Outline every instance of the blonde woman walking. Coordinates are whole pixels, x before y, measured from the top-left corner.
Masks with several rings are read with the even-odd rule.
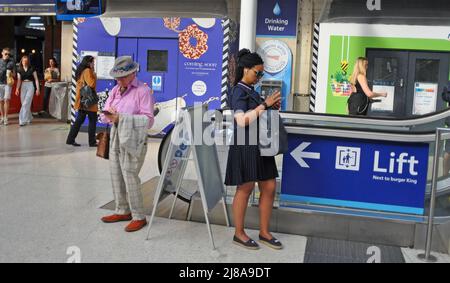
[[[364,57],[359,57],[356,62],[354,67],[353,72],[350,78],[350,82],[352,85],[353,92],[348,100],[348,111],[350,115],[359,115],[363,116],[367,115],[368,107],[369,109],[370,100],[377,97],[387,97],[387,93],[378,93],[374,92],[369,88],[367,80],[368,59]]]

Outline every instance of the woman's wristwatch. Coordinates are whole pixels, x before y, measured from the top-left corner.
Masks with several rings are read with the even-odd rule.
[[[266,102],[264,102],[260,105],[263,105],[266,111],[268,108],[269,108]]]

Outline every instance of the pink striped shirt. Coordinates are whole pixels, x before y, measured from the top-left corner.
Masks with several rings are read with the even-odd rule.
[[[126,91],[122,95],[120,92],[120,87],[121,86],[117,85],[112,89],[106,102],[104,108],[105,111],[110,111],[113,107],[119,114],[142,115],[146,115],[149,119],[149,128],[153,127],[154,119],[154,98],[150,91],[150,88],[142,82],[140,82],[136,77],[128,87]],[[102,122],[107,123],[112,122],[106,118],[104,114],[101,114],[100,117]]]

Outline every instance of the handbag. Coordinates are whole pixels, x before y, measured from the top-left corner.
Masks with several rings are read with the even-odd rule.
[[[261,156],[276,156],[288,152],[288,135],[281,118],[279,114],[279,110],[267,109],[259,118],[259,135],[258,144],[260,151]],[[259,101],[249,93],[246,91],[248,97],[254,100],[258,104],[262,103]]]
[[[366,115],[368,109],[371,102],[371,101],[364,93],[356,92],[349,97],[347,102],[349,109],[349,114],[354,115]]]
[[[85,83],[85,84],[80,90],[80,103],[81,109],[86,110],[90,107],[94,105],[98,104],[99,99],[97,94],[95,90]]]
[[[7,76],[7,82],[6,82],[8,86],[13,86],[15,81],[14,82],[14,78],[12,74],[11,74]]]
[[[110,134],[108,131],[104,131],[97,134],[96,138],[98,141],[97,151],[96,156],[100,157],[104,159],[109,159],[109,154],[110,138]]]
[[[269,109],[264,112],[259,118],[259,147],[261,156],[275,156],[286,153],[288,150],[288,135],[281,118],[278,110]]]

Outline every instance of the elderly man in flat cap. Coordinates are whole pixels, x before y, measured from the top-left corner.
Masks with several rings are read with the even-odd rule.
[[[112,90],[106,102],[101,118],[103,122],[112,124],[110,144],[110,165],[112,184],[115,199],[116,209],[115,214],[101,218],[104,223],[114,223],[124,221],[131,221],[125,228],[125,232],[134,232],[143,228],[147,223],[144,211],[140,179],[138,175],[142,167],[147,151],[147,130],[152,127],[154,120],[154,104],[153,91],[146,85],[135,77],[140,65],[128,56],[123,56],[116,59],[115,64],[109,75],[116,79],[117,84]]]

